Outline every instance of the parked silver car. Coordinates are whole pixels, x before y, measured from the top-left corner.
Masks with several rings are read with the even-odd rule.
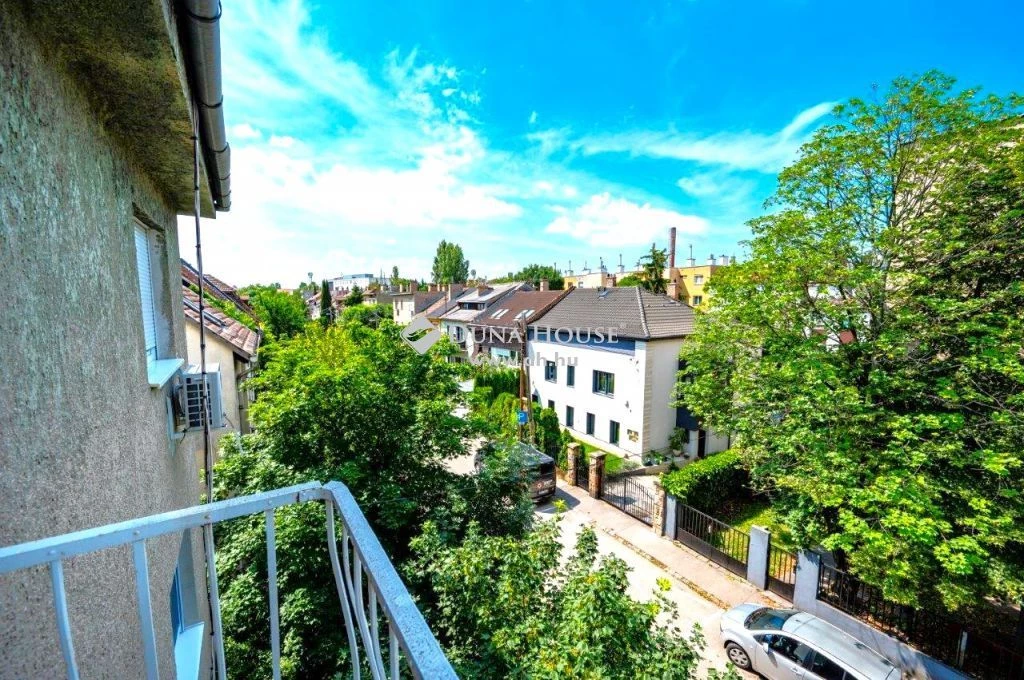
[[[797,610],[774,609],[755,604],[742,604],[723,614],[720,626],[728,658],[739,668],[756,672],[770,680],[899,680],[901,673],[889,661],[862,643],[821,619]]]

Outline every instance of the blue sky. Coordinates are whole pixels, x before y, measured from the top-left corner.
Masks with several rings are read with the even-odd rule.
[[[633,264],[653,240],[665,247],[670,226],[679,229],[679,258],[691,243],[698,260],[713,254],[741,255],[747,219],[759,215],[780,171],[838,101],[871,93],[871,85],[935,67],[997,94],[1023,88],[1024,64],[1020,43],[1024,5],[1009,0],[969,2],[649,2],[455,2],[347,0],[340,2],[233,0],[224,4],[222,30],[225,109],[233,155],[233,209],[205,225],[206,270],[237,284],[276,281],[292,287],[312,272],[315,278],[399,267],[403,276],[428,277],[434,249],[441,238],[460,242],[478,275],[499,276],[533,261],[577,269],[600,262]]]

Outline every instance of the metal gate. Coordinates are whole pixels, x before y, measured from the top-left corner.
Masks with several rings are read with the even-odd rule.
[[[621,475],[613,477],[605,477],[599,494],[600,498],[617,508],[650,526],[653,525],[653,519],[655,503],[654,493],[645,487],[636,477],[628,475]]]
[[[581,453],[577,457],[576,461],[574,478],[573,482],[575,486],[583,489],[589,491],[589,465],[585,456]]]
[[[796,554],[781,548],[770,542],[768,552],[767,577],[767,586],[769,590],[791,601],[793,600],[794,594],[797,558]]]
[[[746,577],[750,538],[748,534],[722,522],[678,501],[676,507],[676,539],[680,542],[737,574]]]

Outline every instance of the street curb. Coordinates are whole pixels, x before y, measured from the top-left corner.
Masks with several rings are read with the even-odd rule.
[[[657,558],[651,555],[611,529],[597,525],[597,521],[591,521],[591,525],[597,528],[671,576],[701,597],[722,610],[729,610],[732,606],[714,595],[673,569]]]

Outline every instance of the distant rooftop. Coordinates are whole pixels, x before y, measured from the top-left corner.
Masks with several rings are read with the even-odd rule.
[[[530,324],[531,328],[615,328],[619,337],[643,340],[681,337],[692,333],[694,320],[693,309],[664,295],[653,294],[639,287],[613,287],[604,289],[596,288],[578,288],[571,291],[546,313]]]

